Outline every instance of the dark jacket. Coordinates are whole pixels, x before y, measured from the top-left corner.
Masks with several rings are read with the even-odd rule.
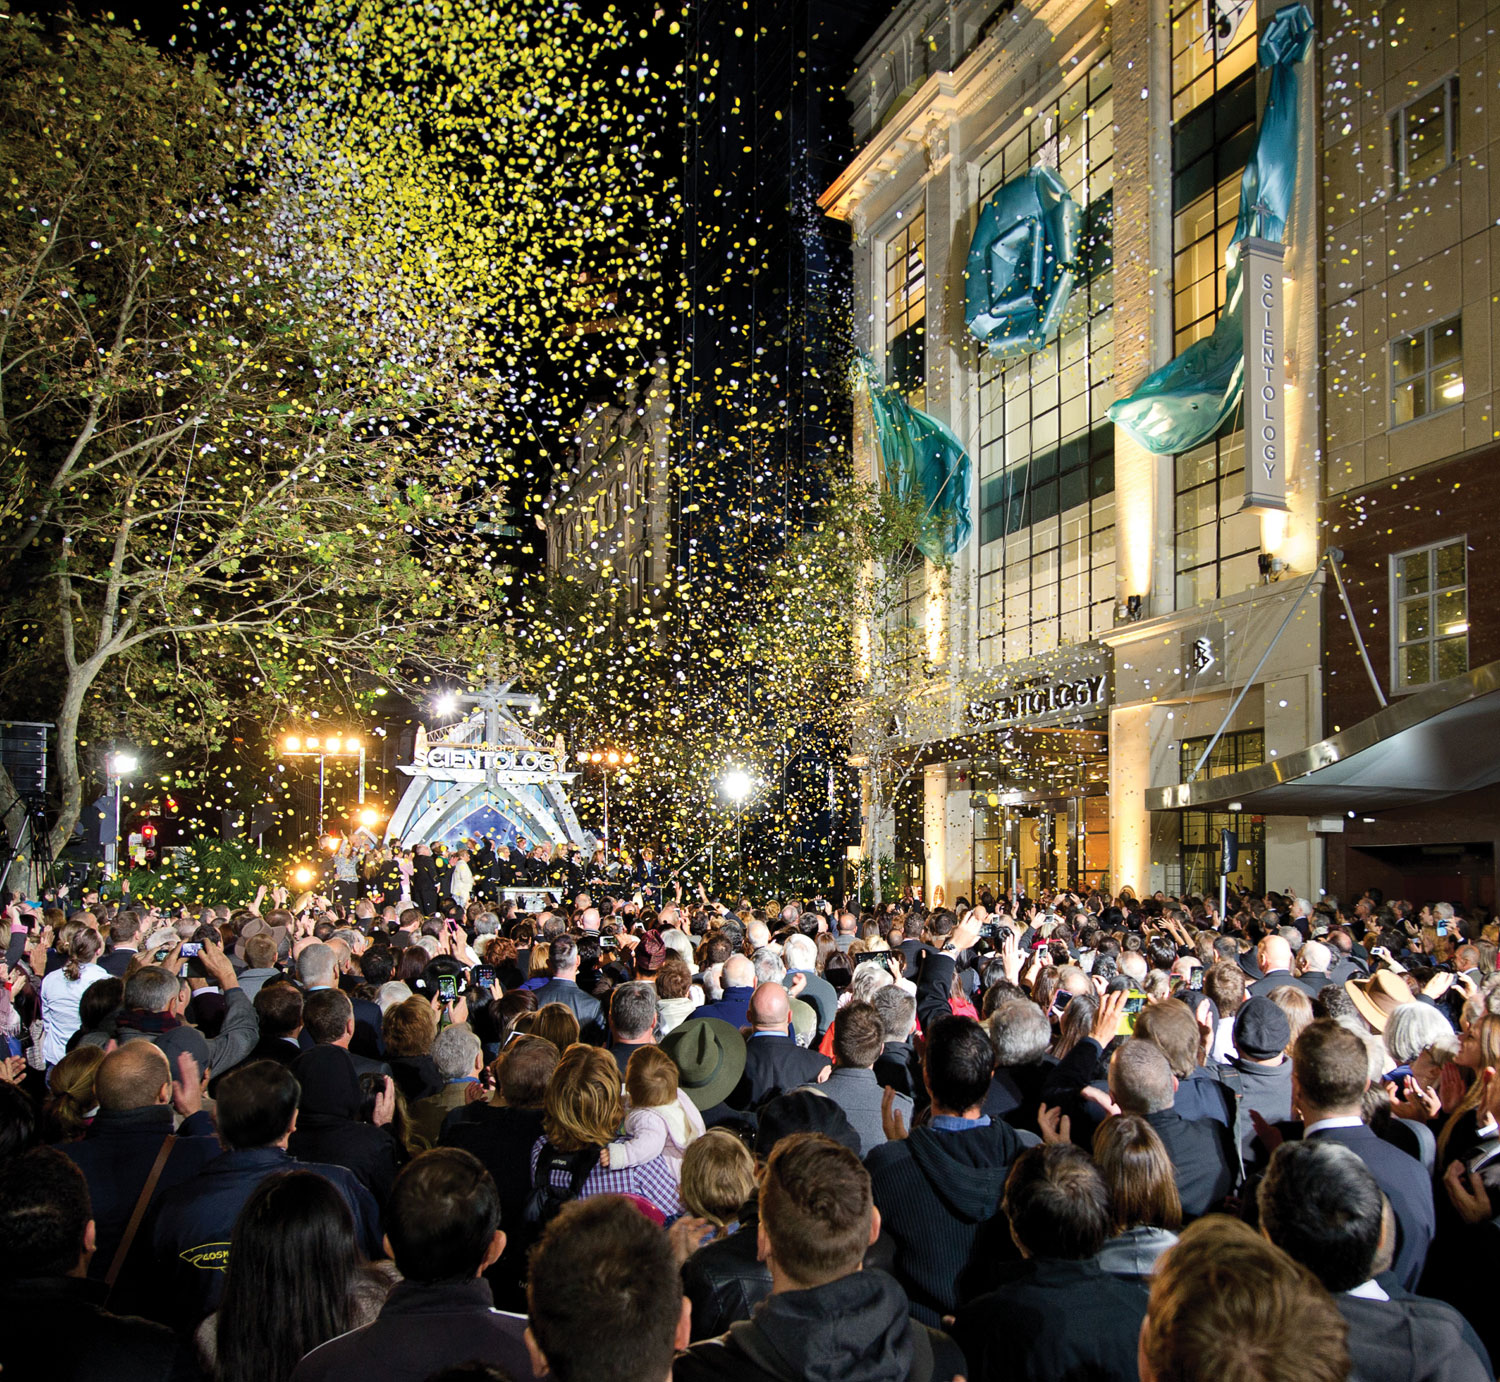
[[[438,1092],[443,1086],[443,1082],[429,1054],[409,1057],[390,1057],[387,1063],[398,1088],[410,1104]]]
[[[697,1343],[678,1356],[673,1368],[673,1382],[838,1382],[946,1382],[965,1371],[961,1354],[948,1336],[910,1319],[907,1300],[896,1281],[882,1271],[864,1270],[808,1290],[791,1291],[768,1297],[756,1310],[752,1319],[735,1323],[724,1336]]]
[[[877,1059],[874,1068],[877,1080],[881,1085],[911,1097],[918,1108],[925,1107],[929,1103],[919,1057],[913,1041],[886,1041],[882,1053]]]
[[[976,1382],[1005,1378],[1009,1382],[1052,1382],[1056,1379],[1086,1379],[1090,1382],[1138,1382],[1137,1345],[1149,1295],[1145,1286],[1104,1272],[1096,1259],[1073,1261],[1034,1258],[1021,1265],[1008,1283],[960,1307],[952,1330]]]
[[[507,1247],[500,1260],[487,1272],[497,1306],[525,1312],[525,1235],[517,1231],[523,1223],[525,1206],[532,1192],[531,1151],[543,1134],[541,1109],[507,1108],[478,1103],[453,1111],[443,1123],[438,1145],[456,1147],[472,1153],[490,1172],[499,1193],[502,1225],[507,1226]]]
[[[1017,1256],[1000,1203],[1006,1177],[1018,1153],[1033,1141],[1001,1121],[961,1130],[940,1130],[925,1126],[913,1129],[907,1139],[877,1146],[866,1159],[884,1235],[890,1235],[896,1247],[895,1273],[910,1299],[914,1316],[935,1326],[961,1302],[983,1293],[996,1283],[996,1267]]]
[[[383,1256],[378,1208],[369,1192],[351,1172],[340,1166],[300,1162],[276,1146],[225,1152],[203,1167],[198,1174],[161,1197],[151,1234],[159,1271],[157,1286],[173,1323],[191,1327],[217,1307],[223,1287],[233,1226],[246,1201],[264,1178],[282,1171],[307,1170],[321,1174],[338,1188],[350,1206],[362,1252],[373,1261]]]
[[[114,977],[123,979],[129,966],[135,959],[138,952],[137,948],[124,949],[116,948],[100,958],[97,963]]]
[[[290,1066],[303,1054],[304,1047],[294,1038],[262,1035],[246,1060],[247,1064],[262,1060],[270,1060],[279,1064]]]
[[[1317,991],[1309,984],[1286,970],[1276,970],[1267,973],[1250,984],[1248,992],[1252,996],[1267,996],[1277,988],[1288,986],[1298,988],[1310,998],[1317,996]]]
[[[754,1307],[770,1295],[772,1284],[770,1269],[758,1257],[758,1196],[753,1196],[739,1212],[737,1230],[699,1248],[685,1261],[682,1270],[684,1292],[692,1306],[691,1341],[716,1338],[738,1321],[750,1319]]]
[[[102,1282],[68,1277],[22,1279],[7,1283],[0,1295],[0,1363],[6,1382],[163,1382],[174,1375],[174,1365],[185,1370],[190,1345],[161,1324],[108,1312],[102,1307],[105,1293]]]
[[[1341,1142],[1362,1159],[1387,1197],[1397,1222],[1398,1240],[1393,1270],[1404,1288],[1414,1290],[1420,1277],[1435,1229],[1435,1212],[1431,1182],[1421,1163],[1380,1138],[1365,1125],[1353,1128],[1328,1128],[1313,1135]]]
[[[1174,1167],[1184,1220],[1193,1220],[1218,1205],[1236,1189],[1238,1157],[1232,1143],[1232,1135],[1224,1125],[1210,1119],[1186,1120],[1173,1109],[1145,1115],[1146,1119],[1161,1139]]]
[[[998,1067],[993,1075],[990,1087],[982,1106],[982,1111],[992,1118],[1003,1119],[1015,1127],[1038,1134],[1037,1112],[1043,1100],[1043,1092],[1057,1063],[1048,1055],[1040,1063],[1023,1066]]]
[[[1362,1382],[1492,1382],[1493,1374],[1466,1339],[1462,1317],[1454,1308],[1442,1302],[1412,1295],[1381,1301],[1340,1293],[1333,1298],[1350,1327],[1347,1342],[1355,1376]]]
[[[748,1006],[754,991],[754,986],[736,986],[724,989],[722,998],[715,1002],[702,1006],[693,1013],[693,1017],[712,1017],[726,1022],[738,1030],[748,1025]]]
[[[364,1122],[360,1117],[363,1097],[350,1053],[336,1046],[319,1046],[301,1055],[292,1068],[301,1086],[297,1125],[289,1141],[288,1152],[300,1161],[338,1165],[354,1173],[370,1192],[378,1205],[383,1206],[395,1181],[402,1159],[397,1142],[388,1129]]]
[[[420,1382],[450,1367],[476,1359],[498,1366],[512,1379],[529,1378],[533,1372],[524,1342],[525,1318],[495,1310],[486,1281],[431,1286],[405,1280],[395,1286],[374,1322],[321,1345],[303,1357],[292,1376],[294,1382]]]
[[[89,1277],[101,1280],[106,1275],[165,1138],[173,1137],[172,1148],[151,1201],[157,1205],[164,1194],[188,1180],[222,1152],[208,1114],[193,1115],[174,1136],[172,1108],[158,1105],[127,1111],[100,1110],[82,1139],[57,1147],[79,1167],[88,1183],[92,1213],[96,1226],[96,1250],[90,1264]],[[152,1256],[150,1235],[144,1226],[138,1233],[113,1303],[120,1309],[141,1309],[132,1299],[127,1306],[121,1293],[144,1287]]]
[[[593,1045],[604,1045],[607,1040],[608,1032],[604,1011],[599,1001],[584,991],[571,979],[553,978],[535,992],[538,1009],[548,1003],[561,1003],[573,1011],[579,1022],[582,1040]]]
[[[792,1038],[783,1035],[757,1033],[746,1040],[745,1070],[740,1082],[725,1102],[737,1110],[756,1109],[767,1099],[816,1081],[818,1074],[831,1063],[825,1055],[798,1046]]]

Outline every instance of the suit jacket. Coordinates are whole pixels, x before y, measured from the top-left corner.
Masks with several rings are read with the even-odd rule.
[[[1160,1136],[1173,1164],[1185,1221],[1201,1217],[1235,1190],[1237,1157],[1232,1145],[1232,1133],[1220,1123],[1209,1119],[1193,1120],[1185,1119],[1173,1109],[1146,1115],[1146,1119]]]
[[[1397,1222],[1398,1239],[1393,1271],[1406,1290],[1415,1290],[1435,1231],[1435,1211],[1431,1181],[1420,1162],[1379,1137],[1365,1125],[1350,1128],[1324,1128],[1311,1136],[1332,1139],[1348,1147],[1364,1162],[1390,1202]]]
[[[1049,1055],[1034,1065],[996,1068],[981,1111],[992,1118],[1001,1118],[1013,1126],[1038,1134],[1037,1112],[1043,1100],[1043,1090],[1051,1078],[1058,1061]]]
[[[736,1110],[755,1110],[766,1100],[814,1081],[823,1068],[831,1063],[828,1058],[817,1052],[800,1047],[789,1037],[771,1034],[753,1034],[746,1042],[745,1070],[740,1082],[725,1102]]]
[[[809,1084],[807,1088],[830,1099],[842,1109],[859,1139],[859,1154],[863,1159],[873,1148],[886,1142],[882,1116],[884,1090],[871,1070],[835,1066],[825,1082]],[[908,1128],[913,1124],[913,1103],[910,1097],[898,1094],[894,1100],[895,1108]]]
[[[1350,1326],[1347,1342],[1355,1376],[1362,1382],[1492,1382],[1493,1374],[1465,1338],[1463,1317],[1452,1306],[1440,1301],[1409,1295],[1381,1301],[1340,1293],[1333,1299]]]
[[[1251,984],[1248,990],[1251,996],[1266,997],[1276,988],[1290,986],[1298,988],[1310,998],[1316,997],[1317,991],[1301,979],[1284,970],[1276,970],[1268,973]]]
[[[279,1064],[290,1065],[300,1057],[303,1049],[296,1038],[262,1035],[257,1044],[246,1059],[247,1064],[262,1060],[270,1060]]]
[[[537,1008],[553,1002],[562,1003],[573,1011],[579,1022],[582,1040],[593,1045],[604,1045],[609,1034],[603,1009],[599,1001],[581,989],[575,981],[569,979],[553,978],[536,991]]]
[[[1054,1378],[1087,1379],[1091,1382],[1138,1382],[1137,1345],[1149,1295],[1145,1286],[1104,1272],[1096,1259],[1069,1261],[1042,1258],[1021,1263],[1011,1281],[959,1308],[952,1332],[967,1358],[971,1376],[984,1379],[1004,1377],[1012,1382],[1054,1382]]]
[[[117,948],[100,958],[97,963],[113,977],[124,978],[127,969],[135,959],[138,952],[136,948],[125,949]]]
[[[452,1111],[465,1105],[469,1082],[448,1082],[441,1090],[418,1101],[409,1108],[409,1119],[412,1138],[429,1148],[437,1146],[444,1121]]]

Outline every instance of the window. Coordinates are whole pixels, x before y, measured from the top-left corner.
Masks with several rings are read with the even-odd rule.
[[[1453,318],[1396,341],[1391,345],[1391,420],[1394,427],[1461,404],[1464,397],[1461,318]]]
[[[886,382],[915,407],[921,408],[925,400],[925,211],[920,208],[907,216],[887,242],[885,263],[886,345]]]
[[[1250,588],[1259,580],[1258,556],[1262,539],[1259,514],[1241,511],[1244,488],[1244,432],[1239,429],[1174,457],[1177,552],[1176,602],[1179,610],[1222,598]]]
[[[1031,118],[992,153],[980,168],[982,197],[1041,163],[1055,168],[1084,214],[1079,274],[1056,339],[1034,353],[1002,360],[981,353],[979,369],[980,658],[990,666],[1045,653],[1111,628],[1114,597],[1114,430],[1105,413],[1113,398],[1113,275],[1112,250],[1113,102],[1111,65],[1107,56],[1071,82],[1054,100],[1038,105]]]
[[[926,561],[913,546],[893,560],[890,578],[890,600],[886,607],[882,630],[882,663],[879,674],[882,679],[906,680],[910,678],[925,650],[925,616],[928,575]]]
[[[1221,829],[1230,829],[1238,838],[1238,866],[1230,877],[1231,887],[1242,884],[1258,894],[1265,886],[1265,818],[1245,812],[1185,811],[1180,814],[1180,877],[1168,882],[1179,895],[1203,896],[1217,893],[1220,863]],[[1264,730],[1249,730],[1223,734],[1203,767],[1203,778],[1218,777],[1265,762]],[[1179,745],[1181,777],[1186,782],[1210,740],[1210,736],[1183,739]]]
[[[1246,73],[1253,74],[1255,68],[1257,27],[1254,7],[1206,5],[1203,0],[1172,0],[1172,118],[1175,123]],[[1211,35],[1209,25],[1223,25],[1225,10],[1237,24],[1232,36]]]
[[[1442,84],[1398,110],[1391,121],[1396,191],[1400,194],[1453,164],[1457,135],[1457,77],[1449,77]]]
[[[1466,539],[1460,538],[1395,555],[1392,559],[1392,604],[1396,614],[1393,629],[1393,685],[1397,691],[1409,690],[1465,673],[1468,669],[1468,633],[1466,575]]]

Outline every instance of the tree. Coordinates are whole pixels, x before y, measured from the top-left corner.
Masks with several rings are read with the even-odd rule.
[[[468,363],[481,355],[469,314],[439,311],[441,293],[318,215],[294,164],[280,169],[205,64],[168,60],[118,28],[66,24],[56,33],[14,14],[0,28],[8,113],[0,127],[0,161],[11,176],[0,220],[0,440],[7,461],[0,507],[6,677],[13,702],[49,705],[56,724],[59,813],[50,844],[60,849],[78,820],[82,801],[81,747],[117,726],[161,740],[166,758],[224,738],[232,711],[309,696],[358,698],[381,680],[480,661],[504,580],[467,516],[503,478],[494,441],[489,377]],[[357,277],[402,300],[407,310],[387,313],[379,296],[349,287]]]

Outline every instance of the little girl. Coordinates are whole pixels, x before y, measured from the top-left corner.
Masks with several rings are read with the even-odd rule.
[[[601,1152],[600,1165],[613,1170],[642,1164],[662,1155],[674,1180],[680,1183],[683,1158],[689,1145],[706,1130],[700,1111],[679,1088],[677,1067],[671,1058],[657,1046],[642,1046],[628,1060],[625,1083],[629,1107],[621,1135]]]
[[[756,1189],[754,1159],[739,1138],[724,1129],[714,1128],[693,1142],[683,1162],[681,1194],[688,1213],[707,1222],[698,1246],[730,1235],[739,1228],[739,1214]]]

